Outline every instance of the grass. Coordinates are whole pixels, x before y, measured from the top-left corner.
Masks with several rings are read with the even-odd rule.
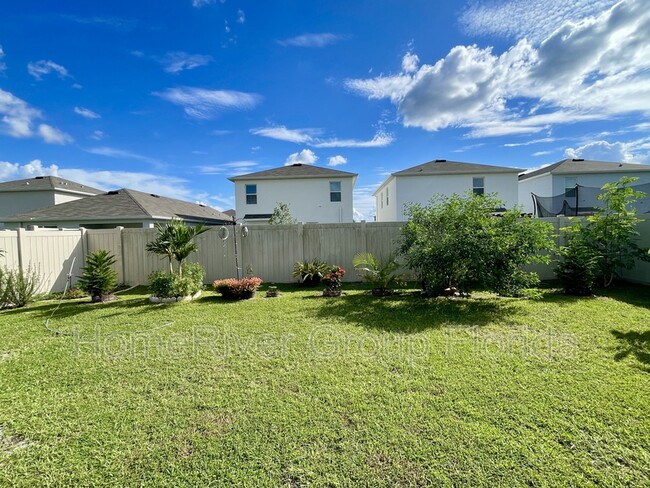
[[[195,302],[172,305],[149,305],[144,288],[127,292],[116,302],[94,305],[67,300],[57,312],[50,326],[71,335],[53,335],[42,326],[57,302],[38,302],[25,309],[0,312],[0,486],[116,486],[139,485],[180,486],[394,486],[398,485],[537,486],[650,486],[650,288],[630,286],[607,292],[598,298],[576,299],[545,291],[539,300],[498,299],[484,294],[468,300],[424,299],[413,293],[379,299],[368,296],[363,288],[346,285],[347,296],[339,299],[315,298],[316,291],[283,286],[280,298],[230,302],[207,292]]]

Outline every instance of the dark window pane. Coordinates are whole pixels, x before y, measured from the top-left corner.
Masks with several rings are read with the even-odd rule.
[[[333,202],[341,202],[341,192],[330,192],[330,201]]]
[[[253,195],[255,194],[251,195],[246,195],[246,203],[249,204],[257,204],[257,195]]]

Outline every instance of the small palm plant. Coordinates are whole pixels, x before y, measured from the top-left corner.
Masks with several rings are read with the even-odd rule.
[[[173,260],[176,260],[178,264],[178,273],[182,278],[182,265],[184,260],[191,254],[197,251],[198,247],[194,240],[195,237],[209,230],[209,228],[201,224],[192,227],[188,226],[185,222],[179,219],[174,218],[170,221],[164,224],[156,223],[157,237],[146,245],[146,250],[150,253],[158,255],[169,260],[169,270],[170,274],[174,273]]]
[[[88,255],[86,260],[86,264],[82,269],[83,273],[79,278],[77,285],[79,288],[89,294],[92,302],[103,302],[114,298],[112,294],[117,284],[117,273],[112,269],[112,265],[116,262],[115,257],[106,250],[99,250]]]
[[[393,294],[395,289],[403,285],[404,279],[398,272],[400,265],[393,255],[389,255],[387,259],[383,260],[377,258],[371,253],[365,251],[354,256],[352,263],[362,279],[372,285],[372,294],[375,296],[384,296]]]

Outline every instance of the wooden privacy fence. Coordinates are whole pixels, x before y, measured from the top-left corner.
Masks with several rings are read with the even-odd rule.
[[[217,278],[236,277],[235,250],[236,245],[241,276],[245,275],[248,268],[267,282],[292,282],[291,273],[295,262],[316,259],[343,266],[348,272],[346,280],[355,282],[358,278],[352,267],[352,260],[355,254],[365,251],[383,258],[396,251],[403,222],[367,223],[335,224],[252,225],[245,236],[241,226],[229,226],[226,240],[219,228],[214,228],[198,237],[199,252],[192,255],[188,260],[200,263],[206,271],[206,284]],[[130,229],[116,228],[104,230],[0,230],[0,249],[5,250],[5,255],[0,258],[0,265],[13,269],[26,269],[30,266],[36,267],[44,278],[41,292],[63,291],[68,273],[74,259],[73,283],[80,274],[87,253],[105,249],[116,256],[114,268],[118,275],[119,282],[131,285],[147,283],[149,275],[155,270],[166,269],[168,260],[146,253],[144,245],[155,238],[156,229]],[[650,263],[638,263],[634,269],[623,274],[630,281],[650,283]],[[650,247],[650,221],[643,221],[638,227],[641,237],[639,242],[641,246]],[[542,279],[553,278],[553,265],[537,265],[530,268],[540,273]],[[568,225],[568,219],[563,217],[542,219],[553,223],[557,235],[561,228]]]

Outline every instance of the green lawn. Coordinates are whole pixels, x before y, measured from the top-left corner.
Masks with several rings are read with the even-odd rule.
[[[377,300],[348,285],[348,295],[339,299],[315,298],[316,291],[286,287],[283,296],[230,303],[207,292],[195,302],[172,305],[148,305],[144,288],[125,293],[118,302],[95,305],[65,301],[50,326],[73,335],[52,335],[42,325],[57,303],[37,302],[26,309],[0,312],[0,486],[101,486],[149,485],[172,486],[394,486],[398,485],[535,486],[650,486],[650,288],[631,286],[601,293],[599,298],[575,299],[547,291],[540,300],[498,299],[487,295],[465,300],[423,299],[412,293]]]

